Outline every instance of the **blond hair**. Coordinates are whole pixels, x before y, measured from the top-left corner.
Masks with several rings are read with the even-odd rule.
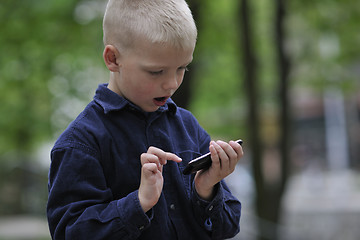
[[[103,39],[105,45],[113,45],[119,48],[130,48],[137,38],[144,38],[152,43],[166,43],[178,48],[187,49],[195,47],[197,32],[196,26],[190,10],[185,0],[109,0],[106,9],[103,22]]]

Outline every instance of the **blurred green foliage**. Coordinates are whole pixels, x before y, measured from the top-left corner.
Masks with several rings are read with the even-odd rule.
[[[47,195],[47,169],[40,164],[38,157],[35,153],[38,148],[54,140],[67,125],[82,109],[91,98],[98,82],[104,82],[107,77],[104,73],[102,61],[102,25],[101,18],[105,3],[98,1],[87,2],[70,0],[59,1],[37,0],[32,1],[22,0],[13,1],[9,0],[1,0],[0,5],[0,143],[0,213],[4,214],[19,213],[43,213]]]
[[[359,91],[360,45],[359,47],[360,33],[359,31],[360,9],[357,3],[347,0],[343,1],[337,0],[323,0],[319,1],[291,1],[290,6],[289,18],[287,23],[289,35],[289,51],[296,64],[293,67],[292,81],[299,83],[304,86],[313,88],[322,93],[323,88],[330,85],[343,90],[345,94],[353,94]]]
[[[28,152],[48,140],[55,129],[51,121],[52,117],[58,106],[56,100],[59,95],[64,95],[68,98],[79,97],[82,91],[81,86],[89,84],[87,79],[74,79],[77,74],[95,64],[101,66],[101,27],[100,14],[87,21],[76,18],[76,11],[79,11],[79,2],[74,0],[54,1],[41,0],[31,1],[22,0],[18,1],[3,0],[0,4],[0,71],[1,75],[0,88],[0,127],[1,131],[0,140],[0,154],[8,152]]]

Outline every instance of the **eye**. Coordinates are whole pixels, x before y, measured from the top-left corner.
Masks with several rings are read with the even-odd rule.
[[[149,74],[152,75],[156,76],[157,75],[161,75],[163,72],[163,70],[159,70],[161,71],[149,71]]]
[[[182,70],[186,72],[189,71],[188,67],[180,67],[179,70]]]

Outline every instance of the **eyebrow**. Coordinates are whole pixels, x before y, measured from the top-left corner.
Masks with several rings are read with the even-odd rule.
[[[154,64],[150,63],[148,64],[140,64],[141,67],[147,69],[162,69],[169,68],[169,66],[159,65]],[[192,60],[188,62],[186,62],[186,63],[179,66],[180,67],[184,67],[189,65],[190,63],[191,65]]]
[[[139,64],[142,68],[168,68],[168,66],[162,65],[157,65],[156,63],[150,62],[143,62]],[[191,55],[191,57],[183,64],[179,66],[188,66],[191,62],[192,64],[193,59],[193,55]]]

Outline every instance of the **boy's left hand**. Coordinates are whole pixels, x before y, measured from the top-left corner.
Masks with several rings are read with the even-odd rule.
[[[233,172],[238,162],[243,155],[243,150],[240,144],[233,141],[227,143],[223,141],[211,141],[209,149],[211,153],[212,164],[210,168],[206,170],[202,170],[197,172],[194,179],[195,183],[195,188],[198,194],[202,199],[206,200],[210,200],[213,198],[213,194],[214,186],[223,179],[229,175]]]

